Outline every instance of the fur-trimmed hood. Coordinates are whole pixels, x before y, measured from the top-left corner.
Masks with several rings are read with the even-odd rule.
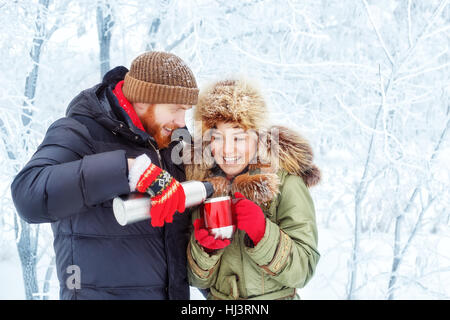
[[[208,147],[205,143],[187,145],[184,153],[186,176],[187,180],[193,180],[210,181],[216,190],[214,196],[232,195],[236,192],[240,192],[249,199],[261,206],[268,204],[279,191],[280,183],[277,173],[280,169],[284,170],[289,174],[302,177],[307,187],[312,187],[320,182],[320,170],[313,162],[313,152],[308,142],[299,134],[293,130],[282,126],[272,126],[268,131],[259,131],[258,152],[254,163],[249,164],[247,171],[237,176],[231,181],[227,180],[219,166],[215,164]]]

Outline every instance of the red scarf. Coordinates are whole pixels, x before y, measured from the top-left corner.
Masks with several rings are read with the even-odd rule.
[[[125,111],[128,114],[132,121],[135,126],[145,132],[145,130],[139,118],[134,109],[132,104],[127,100],[122,91],[122,87],[124,82],[123,80],[119,82],[118,82],[113,91],[118,100],[120,105]]]

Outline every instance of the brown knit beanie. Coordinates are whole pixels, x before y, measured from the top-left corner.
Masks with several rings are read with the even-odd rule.
[[[175,104],[196,105],[199,91],[194,75],[190,69],[180,58],[175,55],[170,53],[153,51],[144,53],[135,58],[132,63],[129,72],[125,75],[124,84],[122,89],[125,96],[130,102],[136,102],[158,104]]]

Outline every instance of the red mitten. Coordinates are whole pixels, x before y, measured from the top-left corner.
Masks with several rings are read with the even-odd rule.
[[[236,216],[237,224],[237,228],[246,232],[255,245],[263,238],[265,231],[266,223],[264,214],[261,208],[256,204],[250,200],[245,198],[241,193],[237,192],[234,194],[235,198],[232,202],[232,210]]]
[[[173,216],[176,211],[181,213],[185,211],[185,194],[182,185],[166,171],[153,164],[150,164],[140,177],[135,187],[136,191],[149,193],[151,197],[151,222],[152,226],[157,227],[163,226],[165,221],[169,223],[173,222]]]
[[[198,243],[206,249],[206,251],[216,250],[224,248],[230,244],[230,239],[215,239],[214,236],[210,235],[204,224],[204,220],[205,219],[201,218],[194,221],[194,235]]]

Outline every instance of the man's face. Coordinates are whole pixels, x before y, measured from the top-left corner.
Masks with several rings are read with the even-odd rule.
[[[185,112],[193,107],[191,105],[171,104],[159,104],[137,103],[133,103],[134,108],[141,121],[144,128],[156,141],[160,149],[165,148],[170,144],[172,132],[176,129],[181,128],[185,126]]]

